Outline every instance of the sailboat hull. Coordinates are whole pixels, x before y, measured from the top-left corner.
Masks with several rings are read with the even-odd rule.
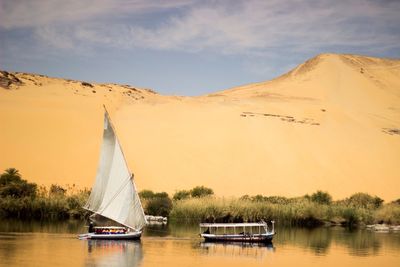
[[[101,240],[139,240],[141,237],[142,231],[139,231],[135,232],[131,232],[120,234],[101,234],[91,233],[83,234],[79,235],[79,239]]]

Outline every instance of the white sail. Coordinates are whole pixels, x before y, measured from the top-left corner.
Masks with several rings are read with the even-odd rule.
[[[130,172],[124,157],[120,144],[109,119],[106,111],[104,121],[103,143],[101,150],[101,154],[95,182],[88,201],[84,208],[96,213],[136,230],[140,230],[146,223],[144,212],[133,180],[133,176]]]

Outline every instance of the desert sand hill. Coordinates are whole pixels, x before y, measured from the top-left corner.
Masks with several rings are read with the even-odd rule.
[[[219,196],[254,194],[295,196],[313,192],[318,189],[327,190],[337,199],[359,191],[376,194],[388,200],[399,198],[400,178],[400,61],[350,55],[323,54],[307,61],[286,74],[271,81],[243,86],[200,97],[178,97],[158,95],[149,90],[111,84],[90,84],[21,73],[2,75],[2,86],[7,89],[0,88],[0,119],[2,126],[0,133],[0,168],[17,167],[25,177],[40,183],[76,184],[90,187],[94,179],[99,153],[102,129],[102,103],[107,104],[130,166],[140,189],[166,190],[172,194],[175,190],[191,188],[196,185],[205,185],[213,188]]]

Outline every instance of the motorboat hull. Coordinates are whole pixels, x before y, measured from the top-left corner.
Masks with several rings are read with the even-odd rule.
[[[82,234],[77,237],[80,239],[100,240],[139,240],[141,237],[142,231],[139,231],[135,232],[130,232],[118,234],[102,234],[90,233]]]
[[[267,243],[272,242],[273,237],[275,233],[257,234],[204,234],[204,233],[200,235],[205,239],[206,242],[236,242],[257,243]]]

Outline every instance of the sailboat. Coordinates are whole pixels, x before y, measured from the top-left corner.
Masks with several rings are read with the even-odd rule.
[[[147,222],[135,184],[133,175],[130,171],[114,128],[111,122],[110,117],[105,107],[104,120],[103,142],[101,148],[100,160],[95,181],[88,200],[86,204],[83,208],[93,213],[91,217],[98,216],[112,221],[116,226],[95,226],[91,223],[89,227],[89,233],[79,235],[79,239],[106,239],[110,240],[125,239],[140,239],[143,227],[147,224]]]

